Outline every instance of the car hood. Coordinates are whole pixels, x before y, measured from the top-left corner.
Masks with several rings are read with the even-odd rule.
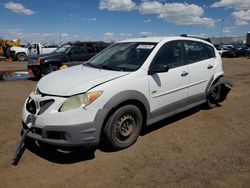
[[[47,59],[47,58],[51,59],[55,59],[63,56],[65,54],[63,53],[56,53],[52,52],[47,54],[34,55],[30,55],[29,58],[32,59],[36,59],[34,60],[39,59],[43,60],[41,59]]]
[[[10,49],[10,50],[15,51],[22,51],[23,52],[29,50],[26,48],[16,46],[12,46]]]
[[[81,65],[80,65],[72,67],[51,73],[44,77],[39,81],[37,86],[40,92],[44,94],[59,96],[71,96],[77,94],[86,92],[90,89],[96,86],[112,80],[126,75],[130,73],[128,72],[112,71],[94,68],[89,67]]]

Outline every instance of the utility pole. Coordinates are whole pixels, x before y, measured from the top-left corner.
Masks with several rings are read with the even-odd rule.
[[[221,28],[220,41],[221,45],[222,43],[222,39],[223,31],[224,19],[221,19]]]

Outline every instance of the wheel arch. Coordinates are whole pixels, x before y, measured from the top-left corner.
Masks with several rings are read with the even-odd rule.
[[[129,104],[138,107],[142,114],[143,120],[143,125],[145,124],[147,120],[150,116],[150,108],[149,103],[145,95],[138,91],[132,90],[127,90],[129,91],[124,91],[117,94],[110,99],[109,100],[104,106],[104,109],[108,109],[108,112],[104,120],[102,127],[103,130],[108,119],[115,111],[121,107]]]
[[[15,56],[15,59],[19,60],[18,57],[20,54],[25,55],[26,56],[25,60],[27,60],[27,56],[28,57],[26,53],[24,52],[17,52]]]

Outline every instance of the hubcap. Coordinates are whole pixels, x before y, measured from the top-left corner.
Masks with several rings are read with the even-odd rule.
[[[116,137],[120,140],[125,140],[129,137],[130,137],[134,130],[136,125],[136,121],[134,117],[130,114],[126,114],[126,115],[121,116],[117,122],[116,127]]]

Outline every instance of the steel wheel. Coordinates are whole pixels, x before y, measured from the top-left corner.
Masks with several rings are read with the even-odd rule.
[[[105,137],[108,142],[108,145],[115,149],[122,149],[127,147],[133,144],[137,139],[139,135],[142,125],[142,115],[140,111],[136,106],[132,105],[127,105],[120,108],[112,114],[107,122],[105,127],[104,132]]]

